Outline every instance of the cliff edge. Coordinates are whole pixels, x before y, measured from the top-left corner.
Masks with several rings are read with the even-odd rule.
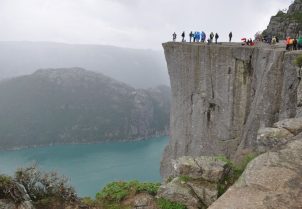
[[[293,61],[300,52],[287,52],[282,48],[268,46],[264,45],[252,47],[235,44],[224,44],[210,45],[199,43],[180,43],[171,42],[163,44],[170,77],[172,93],[172,101],[170,125],[171,133],[169,145],[165,149],[161,165],[161,173],[164,178],[168,177],[171,172],[171,160],[184,156],[191,156],[195,157],[203,155],[209,156],[218,155],[224,155],[235,158],[247,152],[253,151],[256,147],[257,132],[259,128],[270,127],[276,122],[283,119],[295,117],[297,104],[297,89],[299,81]]]

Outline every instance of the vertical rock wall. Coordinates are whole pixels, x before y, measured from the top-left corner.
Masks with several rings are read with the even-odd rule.
[[[181,156],[222,155],[233,156],[236,152],[239,153],[246,149],[250,150],[254,148],[257,131],[260,127],[269,127],[280,118],[284,119],[295,115],[296,105],[296,87],[299,82],[292,61],[296,54],[288,53],[281,49],[250,47],[243,47],[239,45],[214,45],[179,43],[164,43],[164,48],[171,82],[172,94],[171,123],[171,133],[170,142],[164,153],[161,166],[161,173],[163,177],[168,177],[171,170],[171,159],[175,159]]]

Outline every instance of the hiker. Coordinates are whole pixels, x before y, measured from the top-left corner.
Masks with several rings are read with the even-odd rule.
[[[201,34],[201,41],[204,43],[206,39],[206,35],[204,31],[202,31]]]
[[[199,42],[200,40],[200,36],[201,36],[200,32],[197,31],[196,34],[196,41]]]
[[[291,39],[289,36],[286,40],[286,50],[290,50],[291,40]]]
[[[279,39],[277,35],[275,38],[276,38],[276,43],[279,43]]]
[[[184,30],[181,36],[182,36],[182,42],[185,42],[185,32]]]
[[[175,42],[177,37],[176,33],[174,32],[172,36],[173,36],[173,42]]]
[[[294,38],[293,43],[293,50],[297,50],[297,45],[298,43],[296,38]]]
[[[192,42],[192,39],[194,35],[192,31],[191,31],[189,35],[190,37],[190,42]],[[195,41],[194,40],[194,42],[195,42]]]
[[[271,42],[272,45],[275,45],[277,43],[276,38],[274,35]]]
[[[217,45],[217,41],[219,37],[218,33],[216,33],[215,36],[215,42]]]
[[[210,37],[210,42],[212,43],[213,42],[214,34],[215,33],[211,32]]]
[[[233,34],[232,33],[231,31],[229,34],[229,42],[231,42]]]
[[[298,39],[298,50],[302,50],[302,37],[301,35]]]

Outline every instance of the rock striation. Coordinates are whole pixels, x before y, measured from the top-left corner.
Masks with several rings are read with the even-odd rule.
[[[174,43],[163,43],[171,82],[172,94],[172,101],[170,125],[171,136],[169,144],[166,148],[161,163],[161,174],[166,179],[173,170],[171,161],[183,156],[211,156],[215,155],[238,156],[247,151],[253,151],[257,146],[257,133],[259,128],[272,127],[274,123],[280,120],[295,117],[297,105],[297,89],[299,82],[293,60],[302,52],[287,52],[283,49],[266,46],[244,47],[238,44],[206,45],[207,44]]]

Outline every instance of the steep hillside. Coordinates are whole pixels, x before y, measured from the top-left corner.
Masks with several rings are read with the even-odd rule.
[[[0,79],[33,73],[36,69],[49,68],[66,68],[79,67],[96,72],[99,72],[137,88],[148,88],[160,85],[170,85],[163,53],[161,51],[145,50],[131,49],[99,45],[77,45],[46,42],[0,42]]]
[[[299,34],[302,35],[302,0],[295,0],[290,6],[287,12],[279,11],[276,15],[272,17],[269,24],[267,28],[262,34],[267,35],[271,37],[273,36],[277,36],[281,39],[284,39],[289,36],[293,38],[293,37],[297,37]]]
[[[70,69],[55,69],[39,70],[32,74],[0,82],[0,148],[8,148],[37,145],[45,145],[59,143],[74,143],[101,142],[107,140],[121,140],[142,138],[159,134],[166,134],[168,127],[170,99],[169,88],[163,86],[148,90],[137,90],[123,83],[114,80],[101,74],[92,72],[79,68],[74,68]]]

